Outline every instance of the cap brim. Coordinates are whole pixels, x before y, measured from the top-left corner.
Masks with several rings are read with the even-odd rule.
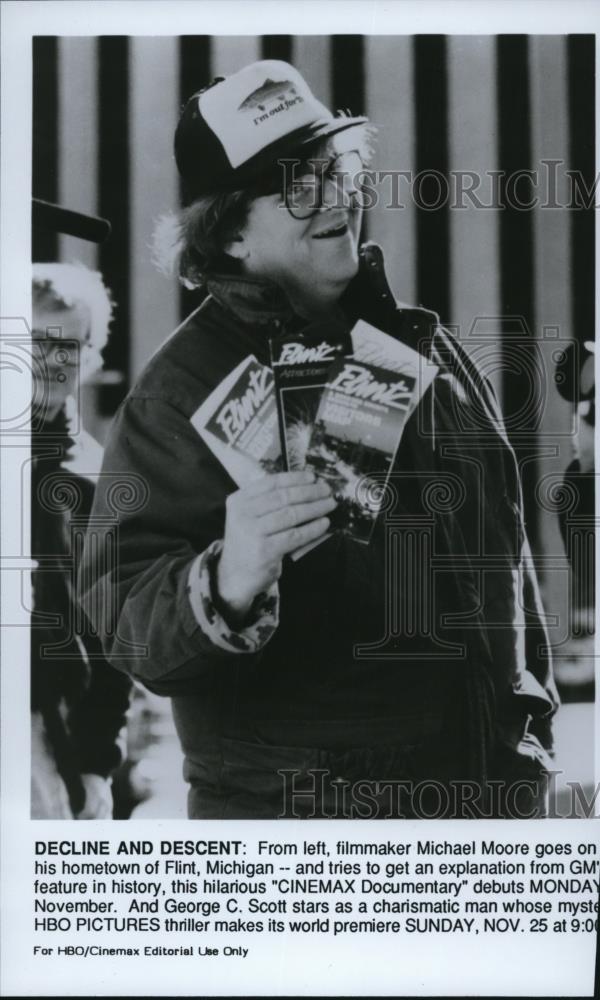
[[[314,122],[282,137],[275,142],[267,146],[230,175],[225,183],[229,191],[244,187],[260,179],[271,177],[278,169],[281,160],[300,156],[304,157],[310,148],[328,137],[356,126],[367,124],[369,120],[366,116],[354,117],[339,117]]]
[[[359,117],[340,117],[325,121],[321,124],[317,122],[306,128],[306,136],[295,140],[295,145],[302,148],[330,136],[346,130],[355,126],[366,124],[370,120],[366,117],[363,116]]]
[[[179,170],[185,182],[188,198],[192,200],[205,194],[231,192],[257,186],[271,190],[276,190],[276,175],[280,176],[280,164],[282,160],[292,158],[306,158],[311,147],[336,134],[370,122],[366,116],[349,116],[340,115],[323,117],[286,134],[263,148],[234,170],[227,162],[227,155],[209,128],[203,134],[204,148],[197,137],[192,144],[182,128],[183,116],[178,126],[175,139],[175,153]],[[205,162],[207,157],[216,161],[220,157],[224,165],[209,178],[205,172],[199,175],[189,166],[194,162]],[[210,148],[211,135],[219,148]]]

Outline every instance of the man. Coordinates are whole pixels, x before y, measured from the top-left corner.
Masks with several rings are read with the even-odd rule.
[[[117,673],[105,662],[96,636],[78,634],[74,624],[75,612],[72,562],[76,557],[72,520],[84,518],[91,508],[95,480],[100,470],[101,448],[92,437],[76,425],[79,386],[102,366],[101,352],[107,341],[113,303],[100,275],[81,265],[54,263],[33,264],[32,309],[34,428],[32,435],[32,486],[31,555],[39,562],[32,575],[34,602],[31,637],[32,777],[31,818],[100,819],[110,817],[113,809],[110,777],[123,757],[124,731],[131,684],[126,677]]]
[[[504,815],[523,808],[523,799],[506,794],[511,781],[542,777],[555,702],[534,580],[522,567],[524,541],[517,469],[490,391],[459,347],[428,310],[399,308],[389,290],[379,247],[358,247],[361,218],[360,168],[367,163],[373,133],[364,118],[336,117],[315,99],[302,77],[286,62],[255,63],[193,96],[184,109],[175,136],[176,159],[190,196],[175,233],[180,275],[186,284],[206,288],[209,296],[155,355],[117,415],[106,453],[104,484],[132,471],[144,483],[143,500],[121,516],[114,568],[101,565],[92,544],[84,555],[84,603],[102,635],[107,658],[157,692],[170,696],[184,753],[190,817]],[[249,355],[268,365],[268,341],[316,322],[351,328],[359,318],[411,346],[440,367],[438,376],[407,423],[392,471],[389,503],[366,546],[330,528],[336,504],[327,485],[307,470],[274,473],[238,489],[189,421],[212,391]],[[100,524],[108,509],[105,490],[98,491],[93,515]],[[454,781],[469,789],[470,806],[452,801]],[[536,784],[525,814],[539,814],[543,795]],[[116,628],[102,626],[102,608],[114,608]],[[472,431],[465,451],[465,426]]]

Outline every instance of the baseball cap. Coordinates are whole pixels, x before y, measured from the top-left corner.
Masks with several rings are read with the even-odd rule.
[[[249,65],[227,78],[220,78],[188,99],[175,132],[175,157],[178,168],[192,198],[214,192],[240,189],[275,168],[279,159],[306,151],[323,138],[368,121],[365,116],[334,115],[315,97],[301,74],[286,61],[264,60]]]

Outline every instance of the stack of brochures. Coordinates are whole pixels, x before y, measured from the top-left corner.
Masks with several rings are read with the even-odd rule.
[[[192,424],[239,487],[262,475],[278,471],[312,468],[317,476],[326,480],[339,503],[331,518],[332,528],[366,544],[369,540],[406,422],[437,373],[438,368],[407,345],[360,320],[349,333],[336,325],[313,324],[301,332],[271,340],[271,369],[251,355],[243,360],[218,386],[191,417]]]

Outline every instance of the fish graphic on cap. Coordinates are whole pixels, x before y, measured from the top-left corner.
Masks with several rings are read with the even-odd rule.
[[[290,95],[297,96],[297,91],[294,85],[288,80],[280,81],[276,82],[268,78],[262,86],[250,94],[239,106],[239,110],[249,110],[258,109],[264,112],[267,104],[273,100],[282,101]]]

